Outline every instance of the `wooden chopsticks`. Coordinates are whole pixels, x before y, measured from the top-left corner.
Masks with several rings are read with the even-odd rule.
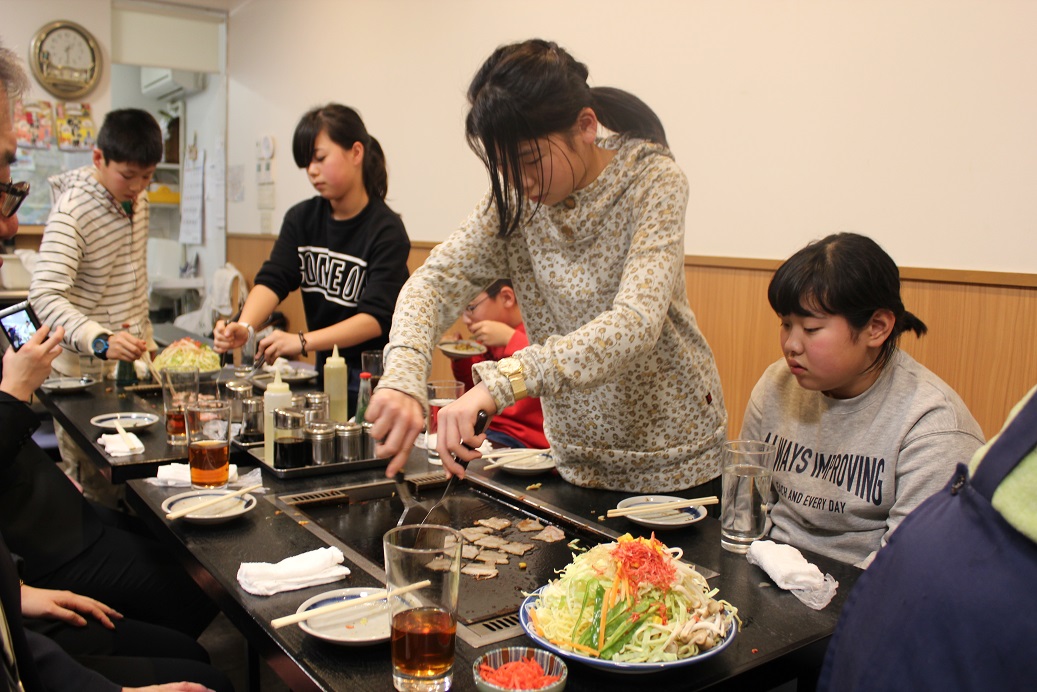
[[[143,443],[135,444],[133,440],[119,422],[117,417],[114,421],[114,425],[116,430],[126,447],[128,452],[137,453],[144,451]]]
[[[271,620],[271,626],[276,629],[307,620],[313,617],[323,615],[354,606],[384,600],[412,591],[427,587],[432,584],[430,580],[425,580],[392,590],[385,594],[378,593],[363,597],[332,604]]]
[[[190,506],[166,514],[166,518],[170,520],[177,519],[202,509],[210,507],[219,503],[242,495],[262,487],[260,483],[239,490],[229,494],[219,495],[211,499],[197,503],[191,504]]]
[[[708,497],[689,499],[687,500],[655,504],[649,503],[621,509],[612,509],[607,511],[606,516],[610,518],[635,515],[640,515],[660,513],[670,510],[676,510],[696,506],[705,506],[719,504],[719,499],[715,496],[708,496]]]

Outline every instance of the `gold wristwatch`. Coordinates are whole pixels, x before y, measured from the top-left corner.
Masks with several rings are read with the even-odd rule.
[[[498,371],[509,379],[516,402],[527,397],[528,394],[524,377],[524,371],[522,363],[518,359],[511,357],[507,357],[498,361]]]

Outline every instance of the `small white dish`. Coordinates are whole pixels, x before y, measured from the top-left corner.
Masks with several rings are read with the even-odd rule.
[[[116,421],[126,430],[147,428],[159,421],[159,416],[155,414],[143,412],[119,412],[99,415],[90,419],[90,423],[98,427],[110,430],[116,430]]]
[[[627,515],[625,518],[640,525],[656,529],[669,529],[680,528],[702,520],[707,514],[706,507],[700,505],[680,509],[662,510],[656,514]],[[618,509],[624,509],[637,506],[678,502],[687,498],[661,495],[643,495],[628,498],[616,504]]]
[[[537,456],[516,461],[504,464],[498,468],[510,474],[520,476],[529,476],[538,475],[549,471],[555,468],[555,461],[548,455],[537,455]]]
[[[84,391],[87,388],[97,383],[97,380],[90,376],[83,376],[81,377],[60,377],[47,379],[41,384],[40,388],[46,392],[51,393],[68,393]]]
[[[483,354],[487,352],[487,347],[479,342],[472,340],[455,340],[440,342],[437,346],[447,357],[460,358],[470,357]]]
[[[304,632],[326,641],[347,646],[363,646],[388,641],[391,633],[390,612],[388,602],[384,600],[379,600],[311,618],[300,622],[299,626]],[[351,587],[326,592],[313,597],[302,603],[298,609],[297,613],[349,600],[377,594],[386,594],[385,589],[374,587]]]
[[[230,498],[223,502],[200,509],[197,513],[190,513],[182,517],[184,521],[200,524],[219,524],[238,517],[252,510],[257,504],[257,498],[249,492],[243,495]],[[232,490],[216,489],[195,489],[166,498],[161,507],[164,514],[188,508],[193,504],[198,504],[217,496],[233,494]]]

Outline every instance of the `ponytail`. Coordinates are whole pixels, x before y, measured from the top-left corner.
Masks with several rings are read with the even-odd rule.
[[[666,135],[661,121],[654,111],[639,98],[621,89],[609,87],[594,87],[590,89],[594,110],[600,122],[611,131],[642,139],[648,140],[664,146],[668,146]]]
[[[388,184],[385,158],[381,145],[375,137],[370,136],[365,150],[363,168],[363,178],[366,191],[370,197],[385,200]]]

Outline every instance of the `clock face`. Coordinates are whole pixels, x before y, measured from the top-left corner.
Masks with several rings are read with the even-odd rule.
[[[34,37],[30,51],[30,62],[36,79],[50,93],[62,98],[76,98],[89,92],[97,83],[100,71],[100,49],[93,36],[82,27],[71,22],[59,21],[44,26]]]

